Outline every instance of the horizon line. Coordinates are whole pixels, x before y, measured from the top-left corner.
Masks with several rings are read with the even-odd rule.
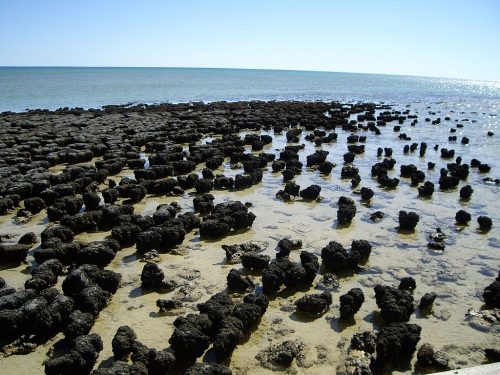
[[[458,77],[426,76],[428,75],[401,74],[379,73],[362,72],[342,71],[296,69],[257,68],[222,67],[199,67],[189,66],[185,67],[179,66],[101,66],[83,65],[79,66],[73,65],[0,65],[0,69],[3,68],[88,68],[127,69],[133,68],[140,69],[199,69],[228,70],[246,70],[269,71],[299,72],[320,73],[329,73],[352,74],[372,75],[393,76],[421,78],[450,79],[469,81],[492,82],[499,83],[500,79],[482,79]]]

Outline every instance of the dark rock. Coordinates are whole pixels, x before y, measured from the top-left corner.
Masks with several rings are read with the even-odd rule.
[[[384,213],[380,211],[376,211],[376,212],[370,214],[370,220],[376,222],[378,222],[382,220],[385,215]]]
[[[350,259],[351,257],[351,262],[352,264],[354,259],[358,264],[360,262],[368,259],[370,255],[372,250],[372,246],[371,245],[368,241],[364,240],[353,240],[351,244],[351,252]]]
[[[95,241],[87,244],[83,246],[76,252],[74,261],[79,265],[86,264],[94,264],[104,266],[110,263],[114,258],[116,254],[115,250],[110,246],[108,242],[99,242]]]
[[[199,331],[207,335],[212,335],[216,328],[212,322],[208,314],[200,313],[202,314],[189,314],[186,316],[181,316],[177,317],[174,321],[174,327],[181,329],[187,329],[194,328]],[[218,313],[219,311],[215,309],[226,306],[224,305],[219,304],[210,306],[214,308],[214,313]],[[222,315],[225,319],[229,313],[229,309],[225,309]],[[214,299],[206,301],[215,304]],[[202,305],[205,307],[207,305]]]
[[[134,331],[128,326],[120,326],[114,336],[112,341],[112,345],[113,353],[115,360],[122,360],[126,359],[128,355],[132,352],[132,345],[136,339],[136,335]]]
[[[59,226],[55,225],[55,226],[48,227],[42,231],[41,236],[42,243],[46,241],[50,238],[56,237],[57,238],[61,239],[62,242],[70,242],[74,239],[74,234],[72,230],[66,227],[61,225]]]
[[[342,247],[342,245],[332,240],[327,246],[322,249],[321,255],[323,263],[327,268],[335,272],[355,269],[358,265],[360,263],[368,259],[371,252],[371,246],[366,240],[356,240],[352,242],[351,254],[346,253],[348,252]]]
[[[93,283],[90,279],[82,269],[73,269],[67,276],[64,280],[62,284],[62,288],[65,294],[70,296],[74,296],[80,292],[84,289],[89,287],[93,285]]]
[[[412,290],[416,288],[416,282],[414,278],[412,277],[403,277],[400,282],[399,287],[400,290]]]
[[[90,373],[98,357],[98,353],[102,350],[103,347],[101,338],[96,334],[90,334],[92,335],[80,336],[71,343],[71,349],[65,354],[59,357],[51,358],[45,362],[45,373],[48,375],[66,375],[64,374],[86,375]]]
[[[24,201],[24,205],[27,210],[33,214],[37,214],[45,208],[45,204],[44,200],[38,197],[34,197],[32,198],[26,198]]]
[[[423,186],[418,187],[418,191],[420,196],[427,197],[431,197],[434,192],[435,188],[433,183],[429,181],[426,181]]]
[[[217,293],[210,297],[206,302],[198,304],[197,307],[200,312],[208,315],[209,319],[214,323],[220,322],[221,321],[228,316],[229,316],[233,307],[233,303],[231,299],[227,294],[223,293]]]
[[[219,220],[213,219],[203,220],[200,226],[200,235],[208,237],[221,237],[227,234],[231,231],[231,226],[227,223]]]
[[[84,289],[94,285],[98,286],[102,289],[110,293],[115,293],[121,281],[121,274],[106,270],[101,270],[99,266],[87,264],[79,267],[79,268],[71,270],[70,272],[63,282],[62,287],[63,290],[66,295],[73,296],[79,293]]]
[[[273,172],[278,172],[283,170],[284,168],[285,170],[286,162],[283,160],[277,160],[273,162],[272,166]]]
[[[318,271],[320,266],[318,257],[314,254],[306,251],[301,251],[300,256],[301,264],[305,271],[305,276],[303,282],[304,284],[308,284],[312,283],[316,276],[317,271]],[[285,278],[285,284],[287,281]]]
[[[354,334],[351,340],[351,349],[360,350],[372,354],[375,352],[376,344],[376,337],[374,333],[370,331],[365,331],[363,332]]]
[[[92,371],[91,375],[148,375],[148,370],[143,363],[136,363],[130,364],[126,362],[120,361],[114,361],[110,367],[103,368],[99,368]]]
[[[416,349],[416,346],[420,338],[421,327],[415,324],[399,323],[393,323],[388,326],[381,328],[377,336],[376,353],[377,351],[377,363],[381,365],[389,363],[403,363],[411,358]]]
[[[428,293],[426,293],[421,299],[419,305],[419,309],[422,310],[428,309],[431,308],[437,296],[436,293],[432,292]]]
[[[74,340],[77,336],[87,335],[90,331],[94,323],[94,318],[93,314],[81,312],[80,310],[75,310],[69,315],[67,323],[63,328],[63,332],[67,340]]]
[[[322,174],[329,175],[334,167],[335,167],[335,164],[331,163],[332,162],[325,161],[318,166],[318,169]]]
[[[377,305],[381,310],[382,316],[387,323],[398,322],[407,322],[414,311],[413,301],[413,297],[409,292],[400,290],[387,286],[378,285],[374,287]]]
[[[18,244],[27,245],[33,245],[38,242],[38,238],[36,234],[33,232],[27,232],[29,233],[25,233],[18,241]]]
[[[298,312],[305,313],[313,316],[317,316],[322,314],[326,312],[332,302],[332,297],[330,292],[324,292],[320,294],[315,294],[305,295],[295,302],[296,307]]]
[[[284,282],[286,276],[285,271],[290,265],[290,261],[286,258],[282,258],[276,261],[272,261],[267,268],[263,271],[262,275],[262,279],[263,289],[265,293],[273,293],[279,290],[279,289]]]
[[[130,357],[130,358],[134,363],[143,364],[149,364],[149,356],[150,348],[140,342],[140,341],[137,340],[133,342],[132,347],[132,353]]]
[[[369,201],[372,197],[373,199],[374,194],[373,190],[368,188],[362,187],[360,191],[361,196],[362,200],[367,201]]]
[[[401,175],[401,177],[404,177],[408,178],[417,171],[417,167],[415,165],[411,164],[409,165],[401,165],[400,169]]]
[[[347,163],[352,163],[354,161],[355,157],[355,153],[351,152],[348,152],[343,155],[344,162]]]
[[[84,289],[79,293],[75,297],[77,308],[83,312],[87,312],[95,316],[107,305],[111,297],[110,293],[102,289],[98,286],[92,286]]]
[[[244,335],[243,331],[244,327],[242,321],[237,318],[233,317],[228,317],[220,323],[220,326],[216,335],[213,341],[213,349],[217,356],[217,359],[220,360],[224,359],[231,355],[234,350]]]
[[[481,163],[478,167],[479,172],[484,173],[490,172],[491,168],[488,164],[485,164]]]
[[[216,363],[197,363],[187,369],[184,375],[232,375],[231,369],[223,365]]]
[[[261,252],[267,248],[268,244],[267,242],[257,241],[251,241],[244,243],[240,244],[228,245],[221,245],[222,249],[226,252],[226,258],[228,263],[237,263],[241,261],[241,255],[247,252],[254,252],[256,253]]]
[[[357,187],[361,181],[361,177],[358,175],[354,176],[351,180],[351,186],[353,189]]]
[[[239,303],[235,305],[230,315],[238,319],[243,323],[243,327],[244,331],[249,332],[259,321],[262,316],[263,316],[264,312],[259,305],[252,303],[243,303]]]
[[[172,349],[174,350],[176,358],[185,360],[197,358],[203,354],[210,344],[210,337],[203,333],[193,326],[187,326],[187,325],[180,328],[175,328],[173,333],[169,340]]]
[[[323,264],[331,270],[335,272],[351,269],[351,264],[349,260],[349,256],[347,252],[340,243],[334,241],[330,241],[327,246],[323,248],[321,252],[321,256]]]
[[[361,306],[364,301],[364,295],[361,289],[357,288],[353,288],[347,292],[349,293],[340,296],[340,314],[341,318],[346,319],[352,318],[359,310]]]
[[[163,224],[169,220],[175,218],[177,211],[176,207],[173,206],[168,204],[162,204],[157,207],[157,208],[154,214],[153,215],[153,219],[156,225],[160,225]]]
[[[414,212],[399,211],[399,229],[402,230],[412,230],[415,228],[419,221],[419,215]]]
[[[347,224],[351,223],[351,222],[354,217],[356,213],[356,208],[353,200],[349,198],[345,197],[340,197],[338,203],[339,207],[337,213],[337,220],[339,224]]]
[[[443,190],[448,190],[457,187],[459,184],[460,180],[459,178],[455,176],[451,176],[441,175],[440,179],[439,180],[440,189]]]
[[[290,367],[294,359],[301,353],[304,348],[304,344],[297,340],[287,340],[275,345],[273,345],[260,353],[256,357],[264,367],[274,366],[278,366],[280,368],[286,368]]]
[[[231,269],[227,277],[227,283],[228,289],[235,290],[246,290],[250,288],[252,289],[254,288],[254,284],[249,277],[244,277],[240,271],[235,269]]]
[[[463,210],[460,210],[456,212],[455,219],[458,224],[466,225],[464,224],[466,224],[472,219],[471,214]]]
[[[25,331],[26,319],[25,315],[21,309],[2,309],[0,312],[0,332],[3,338],[7,339],[16,337],[21,335]]]
[[[175,300],[159,299],[156,301],[156,305],[160,310],[162,312],[170,311],[171,310],[180,308],[183,306],[182,302]]]
[[[444,251],[445,250],[445,246],[443,243],[434,241],[430,241],[429,243],[428,241],[427,247],[432,250],[440,251]]]
[[[485,303],[493,307],[500,308],[500,273],[499,271],[499,275],[495,281],[484,289],[483,296]]]
[[[427,370],[440,371],[444,371],[450,369],[448,358],[444,352],[435,351],[431,344],[425,343],[419,349],[417,353],[417,360],[416,364],[418,368]]]
[[[342,167],[341,174],[341,178],[352,178],[355,176],[359,175],[359,169],[354,167],[350,165],[345,165],[347,166]]]
[[[286,270],[285,275],[284,283],[286,287],[290,288],[294,288],[301,287],[309,283],[308,279],[308,275],[305,268],[300,264],[292,262]]]
[[[460,190],[460,197],[463,199],[469,199],[474,191],[470,185],[465,185],[467,186],[463,186]]]
[[[300,249],[302,246],[302,241],[300,240],[293,240],[286,238],[282,238],[278,243],[278,247],[280,251],[288,252],[289,253],[290,251]]]
[[[250,251],[242,254],[241,257],[242,266],[250,270],[261,270],[267,267],[271,259],[270,256]]]
[[[52,259],[43,263],[36,268],[31,272],[32,278],[25,282],[25,289],[34,289],[39,291],[46,288],[50,287],[56,284],[58,276],[62,273],[63,267],[62,263],[56,259]]]
[[[114,188],[107,188],[102,191],[102,195],[104,200],[104,203],[109,204],[114,204],[117,200],[118,199],[120,194],[118,190]]]
[[[137,237],[141,231],[140,227],[134,224],[130,223],[125,223],[121,225],[114,227],[111,232],[111,236],[116,240],[123,246],[129,246],[135,243]]]
[[[11,245],[5,244],[0,244],[0,264],[4,264],[17,263],[24,261],[26,258],[31,245],[15,244]]]
[[[196,188],[197,193],[204,194],[209,192],[214,189],[212,188],[214,187],[213,182],[211,179],[204,178],[202,179],[198,179],[194,184],[195,190]]]
[[[148,353],[148,357],[147,372],[148,375],[163,375],[171,372],[175,364],[176,360],[175,356],[167,350],[162,350],[158,351],[155,349],[150,349]]]
[[[300,192],[300,196],[305,199],[309,200],[313,200],[319,197],[319,195],[321,191],[321,187],[317,185],[311,185],[301,191]]]
[[[477,220],[478,223],[481,229],[485,230],[489,230],[492,226],[492,219],[486,216],[479,216]]]
[[[307,156],[307,166],[310,167],[316,165],[318,165],[326,161],[326,158],[329,153],[328,151],[320,150],[319,150],[314,153],[310,155]]]
[[[141,275],[141,286],[143,289],[164,290],[170,290],[176,286],[170,282],[164,281],[165,276],[163,272],[156,263],[146,263],[143,268]]]
[[[262,316],[266,311],[269,305],[269,301],[268,297],[263,294],[255,294],[251,293],[244,296],[244,303],[250,304],[254,304],[260,307]]]
[[[97,193],[87,191],[82,194],[82,198],[84,203],[87,210],[94,210],[98,208],[100,203],[101,199]],[[111,202],[107,202],[105,203],[109,203]]]
[[[300,188],[299,184],[298,186],[295,182],[287,182],[284,189],[285,192],[293,196],[298,196],[299,194]]]
[[[500,349],[494,348],[488,348],[484,350],[486,358],[490,361],[493,362],[500,362]]]

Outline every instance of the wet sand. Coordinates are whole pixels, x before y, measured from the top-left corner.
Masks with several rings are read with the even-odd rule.
[[[445,104],[433,104],[434,116],[428,114],[429,109],[421,103],[413,103],[409,108],[420,120],[413,128],[407,119],[400,130],[412,137],[411,141],[398,140],[392,128],[395,122],[381,128],[382,135],[362,131],[360,135],[368,135],[365,154],[356,156],[354,163],[362,179],[360,185],[374,190],[375,194],[370,203],[363,203],[348,179],[340,179],[348,132],[337,128],[338,141],[318,147],[304,138],[311,131],[303,131],[299,143],[307,145],[299,153],[304,169],[294,180],[302,189],[314,183],[322,187],[319,201],[308,202],[298,198],[291,202],[283,202],[274,196],[284,183],[281,173],[273,173],[268,164],[261,183],[241,191],[212,191],[216,203],[231,200],[253,203],[250,209],[256,216],[253,226],[246,231],[214,241],[201,240],[197,229],[188,234],[182,244],[169,253],[162,253],[159,265],[169,279],[175,279],[181,287],[167,294],[142,293],[140,275],[144,263],[135,252],[135,246],[122,249],[107,268],[122,275],[121,286],[107,307],[102,310],[91,331],[101,335],[104,345],[95,368],[112,363],[111,341],[119,326],[129,325],[145,345],[159,349],[166,348],[173,329],[172,321],[179,315],[197,313],[196,304],[226,289],[226,276],[231,268],[243,268],[239,265],[227,264],[221,245],[242,243],[253,240],[270,242],[264,253],[274,258],[278,241],[285,237],[303,240],[303,249],[319,255],[328,242],[334,240],[348,248],[352,240],[366,239],[374,246],[369,260],[360,272],[339,279],[339,288],[332,290],[333,303],[327,313],[315,320],[296,315],[294,302],[305,294],[317,292],[323,268],[308,291],[281,292],[271,299],[269,307],[255,331],[235,349],[229,361],[224,362],[236,374],[272,374],[274,370],[263,366],[255,357],[265,348],[289,339],[301,340],[304,345],[303,354],[287,369],[274,369],[291,374],[331,374],[344,362],[350,339],[355,332],[378,330],[383,323],[374,296],[373,287],[378,284],[397,286],[402,277],[413,276],[418,284],[414,294],[416,302],[427,292],[435,292],[437,296],[432,312],[427,316],[420,315],[418,308],[408,321],[423,327],[419,344],[428,343],[448,354],[452,368],[475,366],[486,362],[483,349],[500,346],[500,325],[467,318],[468,309],[479,310],[483,307],[482,290],[495,279],[500,263],[498,225],[500,218],[499,185],[482,182],[485,177],[496,178],[500,159],[496,137],[486,137],[486,130],[498,131],[498,119],[487,110],[483,115],[466,108],[451,108]],[[376,153],[379,146],[393,148],[397,164],[390,177],[399,177],[399,165],[414,164],[426,173],[426,179],[436,183],[436,190],[431,199],[418,198],[417,188],[410,186],[410,180],[403,177],[395,190],[384,190],[370,174],[370,168],[377,160]],[[140,132],[142,123],[162,122],[162,113],[128,113],[128,117],[113,112],[96,118],[86,113],[77,117],[67,114],[10,115],[15,119],[36,123],[87,123],[90,129],[94,123],[121,123]],[[457,189],[441,192],[438,186],[439,169],[452,161],[441,158],[439,151],[432,150],[435,143],[454,150],[467,164],[473,156],[492,166],[491,173],[484,174],[472,169],[466,182],[462,180]],[[28,355],[12,355],[0,359],[3,374],[27,373],[42,374],[47,352],[64,336],[60,334]],[[24,233],[32,231],[39,235],[48,224],[45,209],[23,225],[14,224],[15,211],[0,218],[0,232],[13,234],[13,244]],[[135,213],[152,216],[158,204],[178,202],[184,212],[192,209],[192,199],[196,194],[191,190],[180,196],[165,197],[149,196],[135,205]],[[339,296],[354,287],[360,287],[365,293],[365,302],[351,323],[339,320]],[[10,287],[22,288],[34,263],[31,250],[25,263],[13,268],[2,266],[0,273]],[[305,166],[305,158],[317,149],[329,151],[327,160],[337,164],[329,177]],[[337,200],[342,195],[355,200],[357,213],[351,225],[343,228],[336,223]],[[415,211],[421,217],[414,233],[408,234],[397,232],[399,210]],[[179,298],[185,290],[190,298],[181,309],[160,315],[154,302],[159,298]],[[265,130],[256,131],[242,130],[240,136],[251,133],[272,135],[274,141],[262,151],[277,154],[287,144],[285,135]],[[428,237],[438,227],[447,235],[445,252],[427,249]],[[429,147],[425,157],[419,157],[418,152],[403,154],[403,145],[426,141]],[[467,226],[456,226],[454,217],[459,208],[470,212],[473,218]],[[105,238],[111,232],[81,233],[75,239],[86,242]],[[494,222],[490,231],[479,230],[476,220],[479,215],[488,215]],[[242,168],[232,169],[227,157],[223,165],[213,172],[233,176],[242,172]],[[458,190],[469,183],[475,191],[469,201],[459,200]],[[448,135],[467,136],[471,140],[469,145],[448,142]],[[373,211],[383,211],[386,215],[378,224],[368,218]],[[438,125],[429,125],[423,118],[452,117]],[[119,182],[121,177],[133,177],[133,171],[127,168],[111,179]],[[251,273],[257,292],[262,292],[260,273]],[[448,132],[456,125],[455,118],[465,125],[454,134]],[[415,373],[414,357],[411,368],[398,370],[392,373]],[[220,136],[207,134],[198,143],[204,143]],[[426,170],[428,160],[437,163],[433,171]],[[299,251],[291,251],[291,260],[299,261]],[[59,173],[65,165],[50,168],[51,173]],[[199,173],[204,163],[196,167]],[[60,276],[58,287],[65,276]]]

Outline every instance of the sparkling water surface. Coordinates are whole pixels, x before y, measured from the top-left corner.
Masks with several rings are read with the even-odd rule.
[[[229,69],[187,68],[88,68],[66,67],[0,67],[0,111],[21,111],[38,108],[53,109],[68,107],[96,108],[110,104],[207,101],[270,100],[324,100],[369,101],[396,103],[424,102],[429,103],[439,101],[464,104],[479,109],[487,107],[491,111],[496,111],[500,103],[500,82],[495,82],[407,76],[325,72]]]

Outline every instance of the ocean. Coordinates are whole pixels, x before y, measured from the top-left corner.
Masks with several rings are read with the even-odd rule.
[[[350,102],[361,101],[370,101],[392,103],[426,103],[443,102],[472,105],[479,108],[487,107],[496,110],[500,103],[500,82],[406,76],[326,72],[233,69],[183,68],[123,68],[49,67],[0,67],[0,111],[20,112],[39,108],[52,110],[63,107],[97,108],[110,104],[178,102],[205,101],[276,100],[337,100]]]

